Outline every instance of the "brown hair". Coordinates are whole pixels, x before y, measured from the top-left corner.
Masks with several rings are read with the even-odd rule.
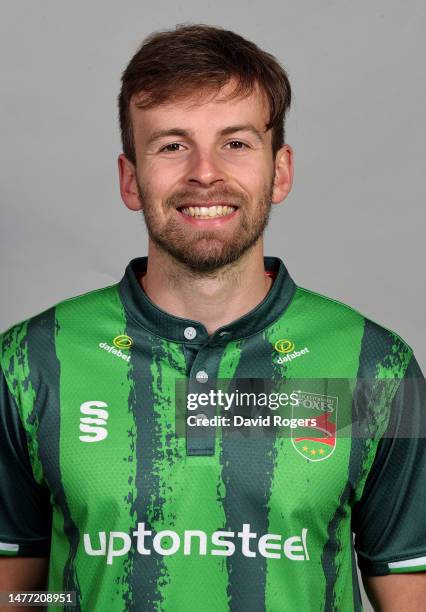
[[[130,102],[133,95],[144,94],[137,102],[138,108],[149,108],[171,99],[183,99],[198,90],[219,91],[232,77],[236,77],[237,85],[230,98],[248,95],[257,83],[266,96],[269,106],[269,120],[265,129],[272,129],[272,150],[274,157],[279,148],[284,144],[284,121],[291,102],[291,88],[286,72],[274,57],[243,37],[231,31],[203,24],[186,25],[180,24],[172,30],[154,32],[146,38],[125,69],[121,78],[122,86],[118,97],[119,115],[123,152],[132,163],[136,163],[133,133],[130,111]]]

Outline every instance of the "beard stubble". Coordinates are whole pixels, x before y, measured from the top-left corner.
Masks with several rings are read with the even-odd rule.
[[[166,208],[176,209],[189,201],[202,203],[208,201],[226,202],[231,205],[235,203],[239,208],[240,223],[231,234],[227,231],[223,232],[219,230],[195,230],[191,227],[187,232],[185,226],[176,219],[170,217],[164,226],[159,225],[153,200],[147,190],[137,182],[139,198],[143,208],[142,213],[150,239],[162,250],[186,267],[197,273],[206,273],[215,271],[236,261],[251,248],[255,245],[266,229],[270,216],[272,204],[272,194],[273,184],[272,180],[265,187],[251,214],[248,200],[245,195],[227,188],[216,189],[198,195],[193,191],[183,190],[174,194],[165,201]]]

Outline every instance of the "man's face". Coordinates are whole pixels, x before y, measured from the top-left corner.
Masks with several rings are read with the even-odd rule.
[[[273,197],[272,191],[275,169],[271,143],[271,132],[265,132],[269,109],[257,88],[246,98],[226,100],[226,96],[233,88],[232,81],[216,96],[210,94],[188,98],[182,101],[171,101],[151,109],[143,110],[131,105],[136,155],[135,179],[139,202],[134,208],[142,208],[150,239],[155,247],[166,252],[194,271],[207,272],[215,270],[240,258],[262,235],[268,221]]]

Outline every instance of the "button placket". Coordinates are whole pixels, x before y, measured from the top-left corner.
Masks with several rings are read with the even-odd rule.
[[[198,394],[209,395],[211,388],[215,388],[215,378],[223,350],[221,346],[210,345],[208,339],[205,344],[201,346],[192,364],[188,382],[188,392]],[[186,439],[187,455],[214,455],[216,434],[216,427],[209,425],[208,427],[199,425],[194,427],[187,425],[186,434]],[[197,409],[186,414],[203,416],[209,419],[215,415],[217,406],[211,405],[209,401],[207,405],[203,405],[199,404]]]

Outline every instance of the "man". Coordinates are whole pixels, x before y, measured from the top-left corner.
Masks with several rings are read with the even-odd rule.
[[[3,333],[2,342],[0,537],[2,590],[43,589],[75,592],[77,610],[212,610],[361,610],[352,533],[362,576],[372,602],[382,610],[420,610],[425,598],[426,530],[424,515],[424,380],[411,348],[398,336],[342,304],[296,286],[279,257],[263,257],[263,235],[272,206],[284,200],[293,185],[293,152],[284,141],[283,121],[292,97],[288,76],[273,57],[231,31],[195,24],[150,36],[123,72],[119,104],[123,149],[118,161],[122,198],[129,209],[143,213],[149,235],[148,256],[131,261],[120,283],[65,301]],[[368,433],[339,438],[339,413],[345,398],[312,392],[304,406],[318,417],[302,435],[280,435],[277,428],[264,435],[211,424],[215,406],[200,399],[213,380],[263,380],[265,386],[298,379],[357,381],[347,405],[353,432],[364,415]],[[182,382],[204,408],[195,413],[202,426],[190,425],[191,406],[181,417],[178,399]],[[297,392],[293,413],[287,405],[287,416],[297,415],[301,393]]]

